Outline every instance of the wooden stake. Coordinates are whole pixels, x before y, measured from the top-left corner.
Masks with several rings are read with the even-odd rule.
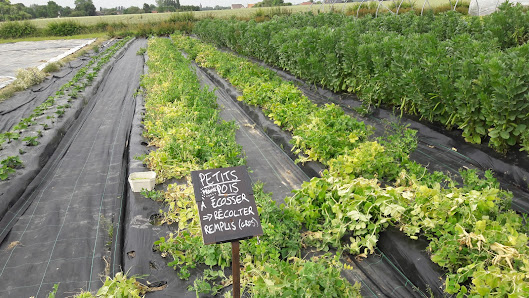
[[[232,266],[233,288],[233,297],[236,298],[240,298],[240,266],[239,245],[239,241],[237,240],[231,242],[232,246]]]

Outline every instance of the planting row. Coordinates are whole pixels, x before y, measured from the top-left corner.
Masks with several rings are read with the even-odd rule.
[[[527,231],[521,216],[509,210],[512,194],[500,190],[497,182],[489,172],[483,180],[473,171],[461,171],[465,185],[460,186],[440,173],[428,174],[425,169],[409,160],[409,152],[414,149],[415,142],[412,131],[402,129],[396,134],[375,140],[369,138],[369,128],[347,115],[333,105],[315,106],[290,83],[281,81],[273,72],[232,54],[222,52],[191,38],[176,36],[172,38],[203,67],[213,68],[242,92],[241,100],[249,104],[260,106],[265,113],[279,125],[292,132],[295,150],[305,154],[304,160],[319,160],[329,167],[320,178],[314,178],[288,199],[282,211],[291,213],[308,230],[303,236],[303,244],[325,249],[331,247],[361,256],[372,253],[377,242],[379,232],[392,224],[414,239],[422,236],[430,241],[429,249],[433,261],[448,271],[445,290],[448,293],[501,296],[510,295],[525,296],[529,294],[528,266],[529,254]],[[381,187],[379,179],[383,179],[387,187]]]
[[[90,85],[101,69],[115,54],[120,49],[131,39],[127,38],[116,43],[102,52],[96,55],[83,67],[77,72],[71,80],[60,88],[56,93],[34,109],[28,117],[24,118],[10,130],[0,134],[0,155],[2,158],[0,170],[0,180],[5,180],[19,168],[23,167],[20,157],[15,155],[11,156],[5,156],[2,152],[9,151],[12,153],[18,151],[19,155],[23,155],[28,150],[32,147],[39,145],[39,140],[43,135],[43,131],[47,130],[53,127],[58,118],[61,118],[71,106],[71,102],[77,99],[79,95],[86,87]]]
[[[175,232],[154,243],[163,255],[171,256],[172,260],[169,264],[177,270],[179,278],[188,279],[192,268],[210,266],[188,289],[200,293],[213,295],[224,291],[232,279],[226,277],[224,269],[231,265],[231,253],[229,244],[203,245],[198,214],[189,174],[193,170],[241,165],[245,163],[240,145],[235,142],[236,125],[232,122],[225,122],[220,117],[214,93],[205,88],[201,88],[195,73],[190,69],[190,63],[169,39],[150,39],[148,50],[149,74],[143,78],[142,85],[146,91],[145,135],[157,149],[144,157],[145,163],[160,176],[159,182],[172,178],[185,178],[186,184],[170,184],[166,191],[144,192],[145,196],[168,204],[167,212],[163,212],[162,223],[175,224]],[[244,291],[257,297],[298,296],[326,296],[353,297],[359,294],[358,286],[352,286],[340,276],[341,264],[333,257],[326,255],[304,260],[301,253],[302,248],[300,223],[291,211],[279,209],[270,196],[262,192],[262,185],[255,184],[254,192],[264,232],[264,236],[243,241],[241,245],[241,284]]]
[[[202,38],[223,47],[228,47],[244,55],[254,57],[286,70],[297,76],[310,82],[320,84],[334,91],[356,92],[364,103],[365,110],[372,106],[388,105],[431,122],[439,123],[449,129],[459,128],[467,141],[473,143],[489,142],[489,146],[500,152],[506,152],[512,145],[529,152],[529,132],[526,128],[529,121],[529,71],[526,67],[529,50],[529,33],[525,25],[529,17],[519,6],[513,7],[505,3],[500,11],[482,18],[464,18],[455,13],[424,17],[411,15],[389,16],[373,19],[357,19],[334,15],[300,15],[278,18],[262,23],[214,19],[205,19],[195,25],[194,32]]]

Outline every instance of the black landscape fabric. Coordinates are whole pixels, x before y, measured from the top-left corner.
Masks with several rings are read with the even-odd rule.
[[[101,276],[110,272],[114,247],[109,247],[108,243],[113,244],[112,236],[117,234],[114,227],[120,215],[126,178],[127,154],[127,142],[136,105],[134,95],[139,85],[139,79],[143,72],[144,58],[135,54],[139,49],[146,46],[145,39],[131,42],[126,51],[116,59],[107,75],[97,78],[102,81],[95,94],[91,95],[79,117],[67,132],[48,162],[33,182],[36,186],[22,196],[26,204],[18,207],[12,220],[13,224],[2,224],[1,230],[10,229],[0,245],[0,297],[46,297],[56,283],[60,283],[56,297],[71,296],[83,290],[94,291],[102,285]]]

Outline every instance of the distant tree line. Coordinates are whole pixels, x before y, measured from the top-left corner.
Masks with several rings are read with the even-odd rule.
[[[263,0],[263,1],[256,3],[254,7],[265,7],[282,6],[290,6],[293,4],[291,3],[285,3],[284,0]]]
[[[20,3],[15,4],[11,4],[9,0],[0,0],[0,21],[14,21],[41,18],[74,17],[85,16],[92,16],[96,15],[97,10],[92,0],[76,0],[74,9],[68,6],[64,7],[60,6],[54,1],[48,1],[46,5],[34,5],[26,6]],[[100,7],[100,13],[104,15],[123,14],[135,14],[159,12],[194,11],[200,10],[200,6],[186,5],[180,5],[180,0],[156,0],[156,5],[150,5],[145,2],[142,8],[133,6],[127,8],[123,7],[119,7],[106,9]]]

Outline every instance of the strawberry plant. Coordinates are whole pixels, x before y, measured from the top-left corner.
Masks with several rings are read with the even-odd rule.
[[[9,131],[4,133],[3,132],[3,136],[7,139],[8,143],[11,143],[12,140],[18,140],[20,135],[19,133]]]
[[[25,141],[27,146],[36,146],[40,143],[37,140],[38,136],[28,136],[24,138],[21,140]]]
[[[0,163],[1,167],[0,168],[0,180],[4,180],[8,179],[9,175],[12,173],[14,173],[16,169],[20,168],[24,165],[18,156],[10,156],[3,159]]]

